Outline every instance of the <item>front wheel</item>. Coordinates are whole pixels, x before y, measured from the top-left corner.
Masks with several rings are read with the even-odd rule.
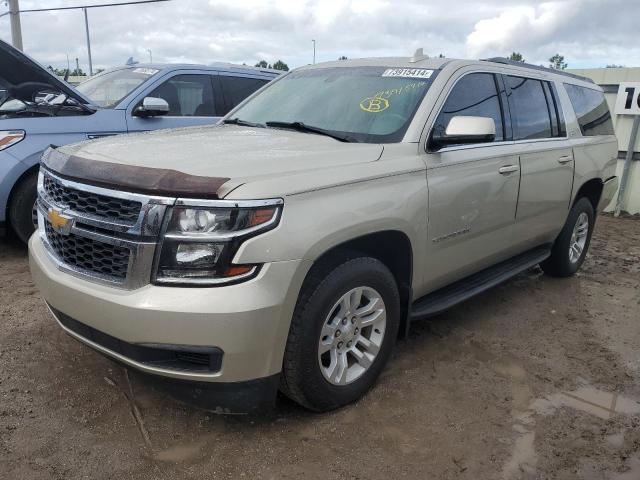
[[[37,227],[37,210],[36,206],[37,192],[37,171],[26,176],[14,189],[9,206],[9,221],[13,230],[22,242],[27,243],[30,237]]]
[[[575,274],[584,261],[589,245],[595,222],[595,215],[593,207],[590,201],[583,197],[576,202],[570,212],[563,228],[553,245],[550,257],[540,264],[546,274],[558,277],[566,277]]]
[[[391,355],[397,336],[400,314],[400,303],[398,290],[394,277],[387,267],[378,260],[368,257],[357,257],[345,261],[327,273],[313,272],[305,282],[293,316],[283,364],[282,381],[282,391],[295,401],[314,411],[328,411],[355,401],[369,390],[381,372]]]

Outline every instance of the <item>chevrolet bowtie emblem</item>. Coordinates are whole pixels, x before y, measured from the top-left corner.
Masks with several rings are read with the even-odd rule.
[[[55,231],[62,235],[69,235],[74,222],[73,218],[69,216],[65,215],[60,211],[53,208],[49,208],[47,215],[48,220]]]

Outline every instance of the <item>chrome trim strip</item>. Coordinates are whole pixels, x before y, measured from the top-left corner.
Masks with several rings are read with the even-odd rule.
[[[222,369],[216,373],[186,372],[175,370],[165,369],[148,365],[138,362],[106,348],[80,335],[63,325],[47,303],[46,306],[61,329],[77,340],[96,350],[119,360],[133,367],[145,372],[178,378],[189,379],[199,378],[212,379],[222,376]]]
[[[256,272],[258,267],[254,265],[249,272],[232,277],[212,278],[189,278],[187,277],[183,278],[163,277],[157,276],[155,280],[156,284],[180,284],[184,285],[188,284],[204,286],[209,285],[214,286],[238,281],[239,280],[243,280],[253,276]]]
[[[224,208],[252,208],[268,206],[276,206],[284,204],[284,200],[281,198],[254,200],[203,200],[183,198],[178,198],[175,202],[175,206],[211,207]]]

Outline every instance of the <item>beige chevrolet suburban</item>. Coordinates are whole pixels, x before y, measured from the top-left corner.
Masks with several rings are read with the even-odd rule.
[[[278,390],[312,411],[327,411],[357,400],[373,385],[390,357],[397,337],[405,335],[412,321],[434,315],[537,264],[549,275],[562,277],[574,274],[583,263],[597,216],[618,188],[615,170],[618,148],[602,90],[586,78],[497,58],[478,61],[427,58],[418,51],[412,58],[382,58],[340,61],[298,68],[266,86],[230,112],[220,124],[108,138],[48,150],[42,158],[38,187],[39,228],[29,242],[32,274],[60,328],[76,339],[129,367],[161,376],[177,389],[187,385],[212,392],[210,407],[224,411],[252,411],[273,403]]]

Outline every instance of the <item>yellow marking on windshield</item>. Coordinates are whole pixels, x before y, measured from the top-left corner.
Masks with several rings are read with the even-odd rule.
[[[427,85],[427,82],[422,81],[418,81],[407,84],[400,87],[393,88],[380,91],[373,96],[379,98],[388,98],[394,95],[399,95],[413,91],[419,88]]]
[[[385,98],[375,96],[369,97],[362,100],[359,105],[360,105],[361,110],[371,113],[378,113],[383,111],[389,108],[389,101]]]

